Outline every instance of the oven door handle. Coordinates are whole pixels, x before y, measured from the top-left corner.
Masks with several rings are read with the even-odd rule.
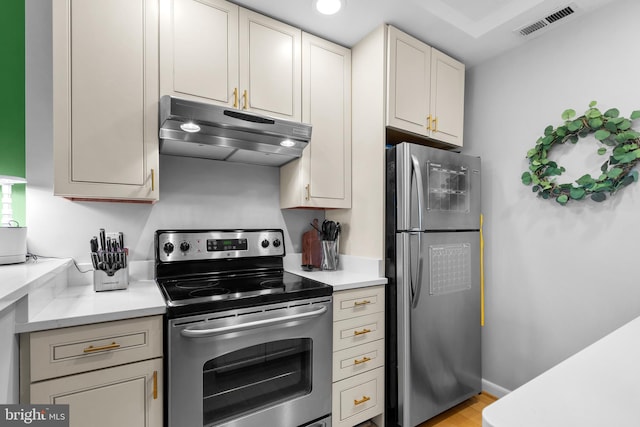
[[[185,328],[180,332],[183,336],[191,338],[200,338],[254,329],[261,328],[296,320],[302,320],[319,316],[327,312],[327,306],[323,306],[320,308],[313,311],[266,319],[231,325],[208,329]]]

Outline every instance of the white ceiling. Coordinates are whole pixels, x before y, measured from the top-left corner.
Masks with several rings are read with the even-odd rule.
[[[312,9],[312,0],[232,0],[238,4],[291,24],[307,31],[345,46],[351,47],[375,28],[383,23],[389,23],[460,60],[470,67],[545,33],[552,34],[552,30],[575,18],[594,11],[600,7],[617,0],[346,0],[346,5],[339,14],[332,16],[323,16]],[[552,13],[569,5],[575,9],[575,13],[526,38],[514,31],[539,20]]]

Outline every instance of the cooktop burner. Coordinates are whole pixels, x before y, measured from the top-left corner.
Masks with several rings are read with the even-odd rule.
[[[168,317],[176,317],[295,300],[332,295],[332,286],[283,271],[284,237],[282,230],[194,230],[178,231],[158,230],[156,234],[156,281],[166,299]]]
[[[189,292],[189,296],[195,298],[201,297],[220,296],[224,295],[229,294],[229,290],[227,289],[215,287],[203,287],[205,288],[193,290]]]
[[[202,280],[193,280],[191,281],[187,280],[182,281],[176,281],[175,285],[177,288],[188,289],[197,289],[199,290],[205,288],[215,287],[219,284],[219,280],[212,280],[208,281]]]

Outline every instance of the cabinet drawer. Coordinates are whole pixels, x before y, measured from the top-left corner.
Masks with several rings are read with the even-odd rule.
[[[162,316],[154,316],[57,329],[26,334],[21,337],[22,352],[28,354],[31,369],[30,376],[31,382],[83,372],[162,356]]]
[[[334,294],[334,321],[343,320],[345,319],[384,311],[384,302],[385,286],[373,286],[367,288],[338,292]]]
[[[380,339],[384,337],[384,312],[380,312],[341,321],[334,322],[333,341],[333,350],[337,351],[371,342]]]
[[[332,392],[333,406],[332,411],[334,427],[341,427],[352,426],[371,418],[383,412],[384,400],[384,368],[377,368],[377,369],[334,383]]]
[[[380,339],[369,343],[335,352],[333,356],[333,381],[335,382],[380,367],[384,366],[384,340]]]

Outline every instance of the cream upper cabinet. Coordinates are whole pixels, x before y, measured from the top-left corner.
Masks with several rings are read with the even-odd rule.
[[[161,13],[160,54],[161,68],[160,79],[161,93],[203,102],[209,102],[238,107],[238,6],[222,0],[161,0]]]
[[[302,82],[303,122],[312,124],[312,138],[310,143],[305,149],[302,157],[281,167],[280,175],[281,183],[281,208],[311,207],[320,208],[349,208],[351,204],[351,50],[303,32],[302,41]]]
[[[301,30],[241,7],[239,15],[239,40],[240,88],[241,108],[271,116],[297,121],[301,121]]]
[[[463,137],[465,65],[389,25],[388,40],[387,126],[396,128],[434,139],[455,146],[462,146]]]
[[[54,194],[68,198],[143,201],[151,202],[158,199],[158,9],[157,0],[62,0],[53,2],[52,11],[54,170]]]
[[[301,121],[301,30],[222,0],[162,0],[160,40],[160,90],[162,95],[170,95],[223,105],[296,121]]]

